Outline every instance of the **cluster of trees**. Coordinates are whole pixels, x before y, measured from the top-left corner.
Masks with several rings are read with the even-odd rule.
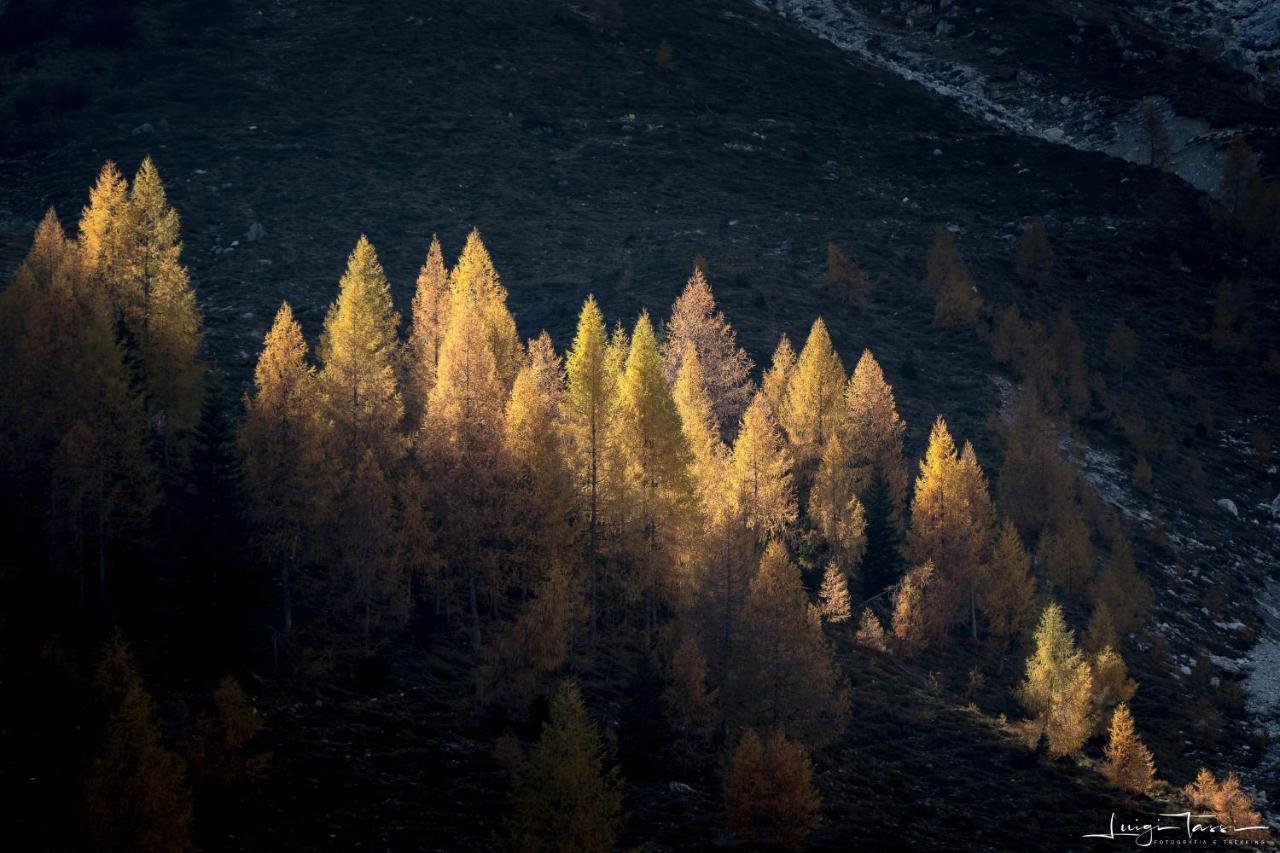
[[[107,601],[111,559],[117,548],[150,528],[154,514],[186,472],[203,408],[205,370],[199,359],[201,317],[180,254],[179,223],[151,159],[146,159],[131,182],[126,182],[113,163],[106,163],[91,193],[75,238],[67,237],[52,209],[38,225],[32,248],[9,287],[0,295],[0,382],[7,390],[0,408],[0,467],[7,518],[22,542],[44,542],[44,561],[56,575],[71,578],[82,606],[92,600]]]
[[[103,745],[90,764],[87,782],[87,806],[90,833],[96,850],[181,851],[193,849],[189,833],[193,812],[193,786],[231,784],[262,765],[262,756],[248,756],[248,746],[261,727],[261,719],[236,680],[227,676],[212,694],[212,713],[203,715],[187,743],[170,747],[150,694],[146,689],[130,648],[117,633],[106,645],[95,673],[95,688],[105,719],[101,737]]]
[[[451,267],[434,237],[418,276],[405,333],[374,246],[359,238],[313,348],[286,302],[266,335],[235,442],[253,551],[280,593],[277,638],[293,664],[309,674],[387,645],[415,618],[463,638],[475,655],[476,706],[524,719],[572,664],[594,654],[637,648],[664,661],[669,724],[688,744],[736,743],[725,787],[731,823],[741,838],[788,844],[810,832],[820,809],[808,752],[837,740],[850,720],[850,688],[829,636],[845,630],[863,647],[912,657],[925,648],[985,637],[1003,656],[1030,625],[1049,588],[1069,604],[1092,605],[1082,650],[1056,603],[1045,606],[1019,697],[1052,755],[1070,755],[1109,726],[1108,772],[1120,785],[1141,790],[1154,771],[1125,705],[1136,689],[1116,648],[1141,623],[1151,595],[1117,526],[1100,573],[1092,536],[1100,513],[1059,451],[1039,402],[1053,394],[1068,407],[1084,393],[1080,333],[1065,310],[1051,337],[1002,313],[995,337],[1012,353],[1048,338],[1052,368],[1022,377],[1031,389],[1004,430],[1005,460],[994,495],[971,443],[958,445],[939,416],[912,486],[894,393],[870,350],[848,371],[819,317],[798,353],[783,335],[759,381],[698,265],[661,326],[644,312],[630,326],[608,325],[594,297],[585,299],[571,344],[562,355],[546,333],[522,342],[501,279],[478,232],[472,231]],[[76,579],[80,597],[106,597],[109,561],[129,538],[151,528],[190,467],[205,397],[198,308],[181,257],[177,218],[149,159],[130,183],[104,166],[73,240],[49,213],[13,284],[0,295],[0,455],[15,523],[41,530],[51,568]],[[513,837],[534,850],[564,826],[548,803],[575,802],[585,848],[607,847],[618,822],[620,784],[575,686],[564,685],[550,699],[551,719],[516,780]],[[162,749],[137,677],[117,690],[107,750],[126,739],[148,767],[120,770],[124,754],[105,757],[101,778],[132,771],[163,782],[153,818],[129,821],[176,834],[190,816],[182,762]],[[937,298],[937,324],[975,323],[981,301],[948,233],[940,232],[931,249],[925,286]],[[234,773],[236,752],[253,734],[237,687],[223,685],[227,722],[209,729],[191,760],[212,775]],[[827,281],[854,304],[868,296],[871,279],[832,244]],[[1038,239],[1018,260],[1030,280],[1048,276],[1052,252]],[[111,809],[116,783],[104,783],[96,808]]]

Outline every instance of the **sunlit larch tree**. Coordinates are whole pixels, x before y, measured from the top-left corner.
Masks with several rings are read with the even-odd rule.
[[[502,452],[504,409],[508,394],[498,363],[506,357],[506,333],[496,334],[494,330],[514,330],[514,322],[504,304],[505,293],[487,271],[487,253],[483,253],[484,264],[476,260],[484,251],[477,238],[468,240],[473,258],[466,268],[480,273],[463,276],[461,260],[451,276],[449,316],[440,347],[436,384],[428,397],[427,418],[417,436],[416,454],[430,481],[450,484],[450,488],[438,491],[440,536],[449,570],[445,579],[452,595],[455,576],[462,581],[473,649],[479,649],[482,640],[481,603],[487,600],[490,616],[500,605],[508,567],[502,552],[503,531],[510,520]],[[525,356],[521,347],[517,359],[522,363]]]
[[[710,610],[708,628],[717,624],[722,662],[729,656],[741,602],[753,563],[755,538],[747,524],[737,489],[730,487],[732,462],[729,450],[722,441],[720,428],[703,380],[700,360],[691,343],[687,343],[673,390],[673,394],[685,442],[690,452],[690,473],[697,505],[700,535],[695,536],[690,558],[693,575],[688,581],[692,590]]]
[[[255,369],[253,394],[244,396],[245,412],[238,439],[255,541],[264,558],[279,574],[284,637],[288,638],[292,625],[294,572],[306,553],[308,531],[317,520],[312,498],[321,469],[318,443],[318,391],[315,370],[308,362],[308,345],[287,301],[278,310]]]
[[[903,452],[904,423],[898,414],[892,388],[886,381],[882,370],[870,350],[864,350],[850,377],[844,393],[844,412],[840,425],[840,433],[849,465],[856,470],[855,493],[861,498],[865,496],[876,473],[884,479],[888,492],[895,525],[900,525],[905,507],[908,479],[907,468]]]
[[[513,526],[510,536],[521,602],[525,602],[531,585],[539,584],[552,566],[571,559],[572,531],[568,523],[573,500],[570,474],[565,458],[562,434],[559,427],[565,390],[564,369],[547,333],[543,333],[529,342],[527,363],[517,374],[505,411],[503,443]]]
[[[649,636],[656,629],[660,600],[679,593],[683,582],[673,571],[694,500],[688,469],[691,456],[674,402],[664,380],[662,362],[652,324],[647,313],[641,313],[632,333],[626,363],[619,386],[617,439],[619,456],[624,460],[629,479],[635,483],[633,541],[623,544],[633,565],[632,575],[643,603],[644,625]]]
[[[1115,786],[1143,794],[1151,788],[1155,780],[1155,770],[1152,755],[1136,733],[1132,716],[1127,705],[1121,702],[1115,709],[1111,718],[1108,741],[1105,751],[1104,773]]]
[[[835,624],[849,621],[851,617],[851,609],[848,579],[839,565],[832,561],[827,564],[824,571],[823,580],[819,592],[822,618],[828,622]]]
[[[828,437],[823,447],[822,456],[808,496],[807,516],[826,541],[845,572],[851,575],[856,573],[866,547],[866,519],[863,505],[856,495],[857,470],[850,464],[845,442],[837,432]]]
[[[400,319],[392,304],[388,282],[371,243],[362,235],[349,257],[337,297],[328,310],[317,351],[321,367],[317,379],[326,475],[318,481],[317,496],[333,575],[325,579],[339,612],[356,624],[366,647],[374,640],[375,629],[392,626],[404,615],[403,598],[394,594],[401,586],[395,552],[394,481],[404,454],[405,443],[400,429],[403,409],[396,373],[401,358],[397,329]],[[394,604],[398,612],[385,609]]]
[[[718,423],[725,436],[731,436],[752,394],[750,375],[753,365],[747,353],[737,345],[735,332],[716,305],[711,289],[702,270],[695,268],[683,292],[673,305],[671,315],[666,324],[662,351],[665,375],[669,385],[674,385],[687,347],[691,346],[699,361],[703,387]]]
[[[603,317],[593,296],[588,296],[581,310],[573,343],[566,357],[567,389],[561,411],[562,425],[579,505],[586,529],[587,558],[589,581],[590,629],[594,638],[599,608],[599,542],[601,530],[601,493],[610,429],[610,419],[614,409],[618,380],[617,370],[609,364],[607,335]]]
[[[1026,663],[1026,676],[1018,691],[1018,698],[1046,739],[1050,756],[1064,756],[1076,753],[1092,732],[1093,722],[1091,711],[1092,676],[1088,662],[1076,648],[1073,633],[1067,625],[1060,607],[1055,603],[1050,603],[1043,612],[1034,636],[1035,648]]]
[[[120,295],[117,291],[120,285],[120,266],[124,244],[125,214],[129,199],[128,184],[115,163],[109,160],[103,166],[90,192],[88,204],[83,208],[79,224],[78,240],[86,266],[95,285],[99,287],[115,312],[121,309]]]
[[[517,333],[515,322],[507,306],[507,292],[501,281],[478,231],[473,229],[468,235],[461,253],[449,275],[450,306],[454,305],[463,293],[468,294],[478,314],[489,348],[493,354],[498,378],[505,393],[510,387],[523,361],[524,350]]]
[[[1134,695],[1138,688],[1137,682],[1129,678],[1127,667],[1121,655],[1108,645],[1099,650],[1089,661],[1092,683],[1091,695],[1092,717],[1098,734],[1104,733],[1113,708],[1120,703],[1128,702]]]
[[[427,399],[435,383],[440,350],[449,302],[449,275],[444,263],[441,246],[437,237],[433,234],[425,260],[417,276],[415,291],[411,306],[411,323],[406,347],[403,389],[405,407],[410,428],[416,427],[424,416]]]
[[[994,515],[985,480],[971,446],[967,444],[959,455],[944,420],[940,416],[934,423],[925,457],[921,462],[913,497],[906,552],[908,560],[914,563],[932,562],[938,574],[936,606],[930,606],[931,615],[949,624],[969,621],[972,635],[977,636],[977,597],[989,551]]]
[[[781,422],[786,392],[796,364],[796,356],[788,336],[784,333],[780,338],[772,355],[770,366],[763,375],[759,393],[767,404],[774,418]]]
[[[627,426],[620,416],[622,404],[620,390],[631,345],[630,334],[619,320],[609,336],[605,351],[605,369],[612,380],[615,391],[611,402],[607,433],[604,444],[607,451],[603,454],[599,493],[600,526],[606,560],[599,560],[599,588],[608,590],[600,610],[608,610],[611,622],[615,622],[625,615],[624,599],[635,589],[625,565],[630,560],[638,534],[636,530],[639,484],[632,478],[628,456],[622,450],[624,435]]]
[[[186,268],[182,265],[178,215],[168,202],[160,176],[150,158],[145,159],[135,175],[123,213],[121,256],[115,272],[117,294],[141,381],[146,393],[148,413],[158,446],[162,471],[167,475],[183,469],[195,428],[200,420],[204,396],[204,368],[198,359],[201,342],[201,319]]]
[[[892,598],[891,630],[896,648],[908,656],[916,654],[931,642],[936,642],[945,629],[945,622],[929,612],[937,583],[937,575],[932,562],[926,562],[907,571],[895,587]]]
[[[806,486],[820,460],[826,439],[835,431],[841,414],[841,399],[845,384],[845,374],[842,362],[833,347],[824,322],[819,318],[814,323],[789,379],[780,415],[780,421],[786,432],[792,453]]]
[[[329,454],[340,471],[350,476],[362,462],[366,450],[372,450],[377,463],[386,470],[396,466],[404,451],[400,428],[403,405],[395,373],[401,352],[397,332],[400,319],[392,304],[389,285],[372,244],[362,234],[347,261],[347,268],[339,283],[339,294],[327,312],[317,352],[321,366],[318,381]]]
[[[791,562],[783,545],[775,541],[767,546],[749,590],[743,617],[743,639],[735,645],[733,669],[726,681],[729,686],[731,719],[735,726],[768,726],[784,730],[789,736],[812,746],[826,745],[840,736],[850,718],[848,678],[839,669],[823,632],[820,615],[803,588],[798,568]]]
[[[732,480],[747,523],[762,544],[770,539],[781,537],[796,520],[796,502],[791,472],[792,460],[772,407],[762,388],[754,397],[744,414],[732,449]]]

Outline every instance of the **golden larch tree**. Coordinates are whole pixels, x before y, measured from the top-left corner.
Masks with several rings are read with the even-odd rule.
[[[603,316],[593,296],[588,296],[581,310],[574,339],[566,359],[567,390],[562,408],[562,422],[579,505],[585,518],[587,537],[587,559],[590,578],[590,622],[593,637],[597,621],[599,588],[597,556],[599,548],[602,479],[618,382],[617,370],[610,366],[608,355],[608,341]]]
[[[417,276],[415,291],[411,306],[411,324],[405,352],[404,391],[405,408],[411,428],[418,425],[424,417],[426,402],[435,383],[441,346],[449,304],[449,275],[444,263],[441,246],[437,236],[433,234],[425,260]]]
[[[690,472],[704,520],[710,519],[719,514],[736,512],[736,495],[733,490],[725,488],[729,464],[729,452],[721,437],[720,425],[705,383],[701,360],[691,343],[686,343],[672,391],[684,438],[691,455]]]
[[[120,285],[119,272],[122,258],[125,216],[129,198],[127,182],[113,161],[108,160],[103,166],[90,192],[88,204],[83,208],[79,224],[79,243],[85,263],[93,280],[114,309],[119,309],[121,305],[117,289]]]
[[[898,414],[892,388],[886,381],[882,370],[870,350],[864,350],[858,361],[845,389],[841,437],[846,450],[848,464],[857,470],[856,493],[861,499],[865,496],[874,475],[878,472],[887,486],[894,525],[900,525],[905,507],[908,479],[907,468],[903,452],[904,423]]]
[[[180,259],[182,248],[178,213],[170,206],[158,172],[150,158],[145,158],[133,179],[124,213],[121,256],[115,270],[116,292],[147,400],[148,414],[156,437],[162,470],[167,474],[183,468],[195,428],[200,421],[204,397],[204,368],[198,358],[201,345],[201,317],[187,271]]]
[[[835,624],[847,622],[851,617],[851,609],[848,579],[839,565],[832,561],[826,566],[819,594],[821,605],[820,611],[823,618],[828,622]]]
[[[459,258],[449,274],[450,304],[451,309],[461,299],[465,298],[475,307],[489,348],[494,357],[496,373],[505,395],[523,361],[524,351],[517,333],[515,321],[507,307],[507,292],[501,281],[478,231],[473,229],[468,235]]]
[[[509,564],[502,552],[511,506],[503,449],[504,410],[511,385],[504,381],[498,364],[506,357],[506,335],[493,330],[507,327],[510,316],[503,301],[505,297],[477,238],[467,241],[472,248],[468,275],[460,275],[461,260],[452,273],[448,318],[441,343],[436,382],[428,398],[427,418],[416,438],[416,457],[429,482],[446,482],[452,486],[438,495],[437,517],[445,564],[459,577],[465,597],[473,649],[479,650],[482,641],[481,600],[489,601],[491,614],[498,605]],[[521,347],[515,365],[517,373],[525,355]],[[505,316],[495,327],[493,319]]]
[[[1073,633],[1067,625],[1060,607],[1055,603],[1049,603],[1043,612],[1034,636],[1035,649],[1026,662],[1026,676],[1018,691],[1018,698],[1046,739],[1050,756],[1060,757],[1076,753],[1093,731],[1091,696],[1093,687],[1090,667],[1083,655],[1076,649]]]
[[[1099,734],[1104,731],[1112,709],[1119,703],[1128,702],[1137,691],[1138,684],[1129,678],[1127,668],[1123,658],[1109,645],[1100,649],[1090,661],[1092,681],[1091,701],[1093,708],[1093,717]]]
[[[789,379],[780,414],[780,421],[785,430],[795,462],[802,472],[808,472],[807,481],[819,462],[826,439],[837,430],[842,408],[840,403],[845,383],[844,367],[839,356],[835,351],[823,320],[819,317],[814,323]]]
[[[772,355],[770,366],[762,378],[760,392],[775,418],[781,422],[784,403],[787,389],[796,364],[796,356],[788,336],[784,333],[780,338]]]
[[[318,521],[312,499],[322,472],[318,435],[320,410],[316,374],[308,359],[308,346],[287,302],[283,302],[266,337],[254,374],[254,393],[244,397],[245,412],[238,439],[254,537],[260,552],[279,574],[284,635],[287,639],[292,627],[293,577],[299,561],[305,558],[309,530]]]
[[[888,641],[882,624],[879,618],[870,607],[865,607],[861,615],[858,628],[855,634],[855,640],[860,646],[885,653],[888,649]]]
[[[939,617],[930,603],[937,584],[937,574],[931,562],[926,562],[907,571],[896,586],[892,599],[891,629],[897,649],[908,655],[916,654],[945,631],[945,621]]]
[[[772,408],[762,388],[754,397],[743,416],[732,450],[732,480],[747,523],[761,543],[781,536],[796,519],[796,501],[791,471],[792,459]]]
[[[348,259],[346,270],[339,283],[339,295],[327,311],[317,352],[321,366],[318,383],[328,451],[335,466],[335,477],[351,476],[361,464],[367,450],[373,452],[376,464],[385,471],[395,467],[404,452],[400,429],[404,409],[395,373],[401,356],[397,330],[400,319],[392,304],[389,285],[372,243],[362,234]]]
[[[866,549],[866,518],[864,508],[857,496],[856,469],[850,464],[844,441],[836,434],[828,437],[824,445],[820,462],[809,492],[807,508],[808,518],[821,534],[846,571],[852,573],[856,571]]]
[[[671,572],[672,560],[682,544],[682,533],[693,496],[688,470],[691,458],[676,406],[664,380],[663,367],[649,314],[642,313],[634,327],[618,393],[618,451],[636,488],[634,542],[630,549],[644,606],[645,629],[650,633],[656,628],[660,596],[680,594],[680,579]]]
[[[539,582],[552,566],[571,558],[573,532],[568,523],[573,501],[571,477],[565,457],[559,425],[564,394],[564,370],[548,335],[544,332],[528,344],[528,362],[517,374],[505,412],[503,443],[512,509],[512,528],[509,533],[522,602],[531,585]]]
[[[969,621],[973,637],[977,636],[977,599],[989,556],[994,516],[985,478],[969,443],[958,455],[945,422],[940,416],[935,422],[915,486],[906,551],[908,560],[914,563],[932,562],[938,573],[937,584],[939,616],[949,624]]]
[[[1104,773],[1114,786],[1138,793],[1145,793],[1154,785],[1155,770],[1152,755],[1136,733],[1133,718],[1126,703],[1117,705],[1111,716],[1108,741],[1104,752],[1105,756]]]
[[[700,362],[703,389],[710,401],[715,417],[727,436],[731,435],[752,394],[750,375],[753,365],[747,353],[737,345],[735,332],[716,305],[711,289],[702,270],[695,268],[682,293],[673,305],[671,315],[666,324],[662,351],[665,375],[669,386],[675,382],[687,348],[691,347]]]

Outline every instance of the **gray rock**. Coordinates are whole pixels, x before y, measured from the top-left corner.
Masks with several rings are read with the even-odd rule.
[[[1239,514],[1238,509],[1234,501],[1227,498],[1221,498],[1216,501],[1216,505],[1232,516],[1238,518]]]
[[[258,222],[253,222],[250,226],[245,236],[248,241],[255,241],[261,239],[266,236],[265,228]]]
[[[130,133],[135,136],[151,134],[155,133],[156,128],[150,122],[144,123],[134,128]]]
[[[680,794],[692,794],[696,793],[692,787],[682,782],[676,781],[670,781],[668,787],[670,792]]]

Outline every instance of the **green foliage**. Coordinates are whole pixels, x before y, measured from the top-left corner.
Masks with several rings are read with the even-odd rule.
[[[588,715],[577,686],[571,682],[564,682],[552,698],[549,718],[514,782],[509,825],[512,847],[522,851],[578,851],[588,853],[613,850],[621,813],[622,791],[617,768],[607,768],[603,741],[596,726]]]

